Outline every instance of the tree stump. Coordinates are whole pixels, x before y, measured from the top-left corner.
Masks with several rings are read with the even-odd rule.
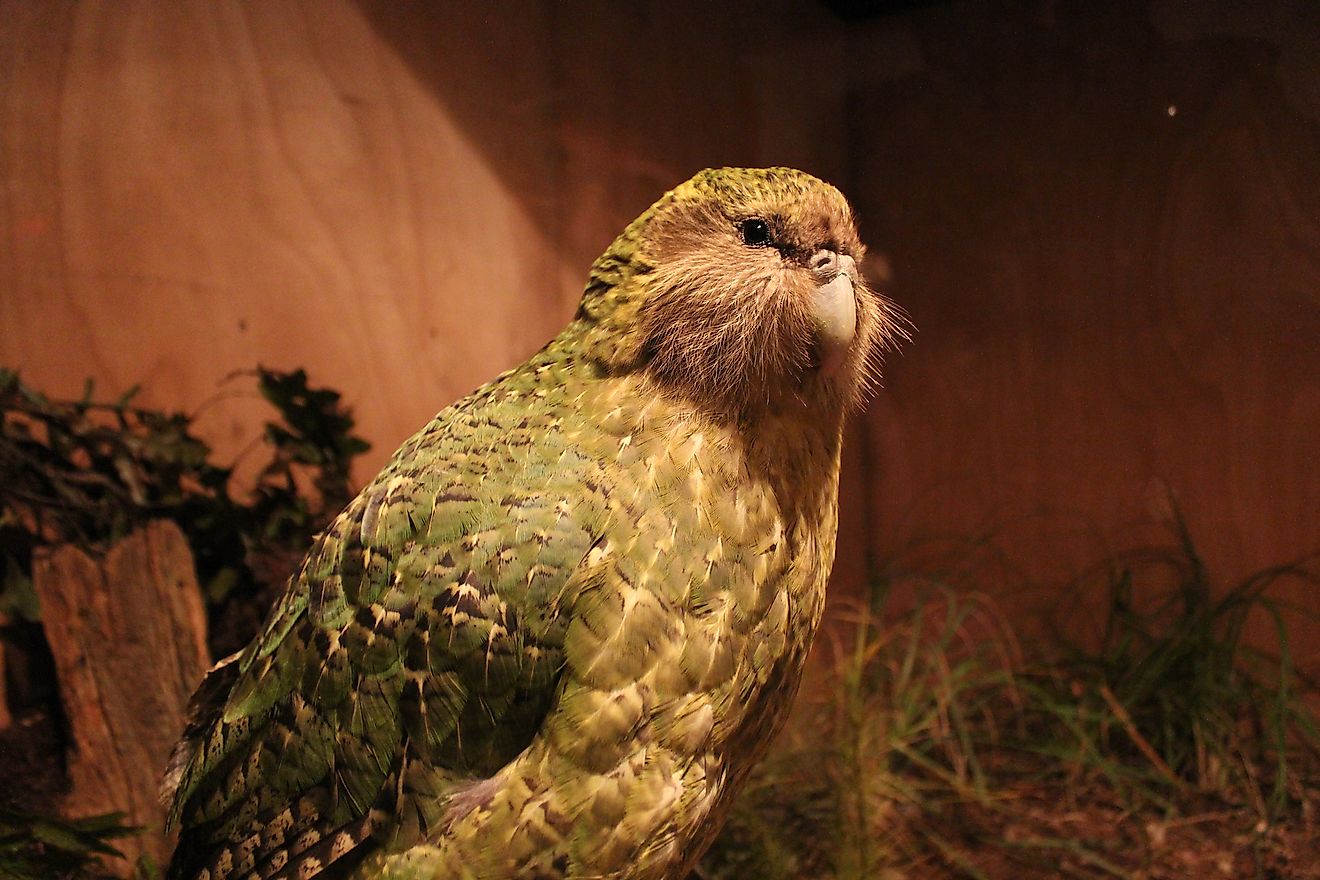
[[[143,826],[144,834],[114,843],[129,858],[123,872],[143,853],[162,865],[172,846],[163,831],[164,810],[157,798],[159,783],[173,745],[183,729],[188,698],[208,667],[205,614],[192,557],[184,536],[172,522],[155,521],[113,545],[102,558],[94,558],[75,546],[62,546],[34,558],[33,584],[40,600],[43,625],[54,657],[62,700],[70,732],[68,763],[71,787],[62,812],[72,817],[122,810],[130,823]]]

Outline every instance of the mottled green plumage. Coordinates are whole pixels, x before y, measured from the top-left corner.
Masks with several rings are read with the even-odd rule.
[[[734,792],[783,719],[820,615],[834,550],[841,423],[892,327],[882,300],[855,279],[856,338],[843,353],[822,351],[811,296],[845,269],[815,266],[821,252],[861,258],[847,205],[832,187],[789,169],[704,171],[666,196],[627,229],[595,265],[577,318],[537,356],[445,410],[407,444],[320,537],[256,641],[205,681],[166,782],[182,837],[170,871],[173,877],[680,878],[713,837]],[[748,245],[746,218],[767,218],[775,239]]]

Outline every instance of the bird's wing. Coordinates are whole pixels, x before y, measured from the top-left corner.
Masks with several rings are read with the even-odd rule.
[[[238,658],[216,670],[200,688],[195,716],[171,763],[166,783],[173,821],[183,826],[171,876],[281,877],[314,859],[325,865],[355,851],[365,839],[401,845],[437,826],[447,797],[469,781],[490,776],[529,744],[549,707],[560,668],[574,575],[603,531],[606,489],[600,468],[563,437],[554,418],[521,412],[505,423],[469,402],[445,412],[401,449],[387,468],[321,535],[259,636]]]

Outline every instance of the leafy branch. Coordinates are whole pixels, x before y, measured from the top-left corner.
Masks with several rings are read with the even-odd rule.
[[[257,596],[284,579],[314,533],[351,497],[350,471],[353,459],[370,447],[353,433],[354,421],[337,391],[309,386],[305,370],[285,372],[258,367],[253,373],[258,391],[279,415],[266,423],[262,443],[269,455],[250,494],[240,496],[233,488],[233,466],[214,463],[211,447],[194,433],[195,416],[135,405],[137,386],[113,400],[97,400],[90,380],[79,400],[53,400],[23,382],[17,372],[0,368],[0,555],[0,606],[27,620],[36,613],[28,592],[32,549],[43,544],[73,543],[92,549],[106,546],[152,518],[175,520],[188,538],[214,619],[232,611],[242,620],[223,622],[212,639],[219,654],[245,643],[258,623]]]

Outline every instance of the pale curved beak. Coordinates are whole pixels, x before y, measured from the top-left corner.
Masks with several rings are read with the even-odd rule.
[[[812,311],[816,322],[821,356],[820,371],[827,376],[835,375],[846,360],[856,334],[857,316],[856,297],[854,283],[857,273],[855,261],[851,256],[837,254],[832,251],[822,250],[813,255],[808,265],[821,281],[812,296]]]

